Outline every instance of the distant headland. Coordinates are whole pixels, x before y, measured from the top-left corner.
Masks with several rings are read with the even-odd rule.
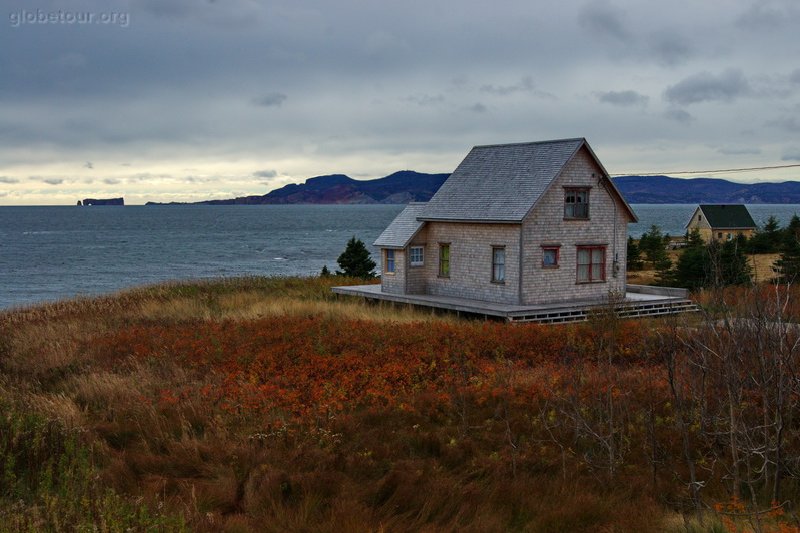
[[[78,200],[77,205],[80,206],[124,206],[124,199],[121,197],[117,198],[103,199],[95,199],[89,198],[81,200]]]
[[[402,204],[414,201],[428,201],[450,174],[430,174],[404,170],[381,178],[370,180],[357,180],[342,174],[320,176],[307,179],[304,184],[290,184],[263,195],[255,196],[247,196],[221,200],[208,200],[190,203],[196,205],[249,205],[272,204]],[[173,202],[166,204],[148,201],[147,205],[167,205],[186,204],[182,202]]]
[[[263,195],[245,196],[230,199],[164,203],[148,201],[147,205],[249,205],[272,204],[402,204],[414,201],[428,201],[450,175],[445,173],[433,174],[405,170],[372,180],[357,180],[342,174],[327,175],[310,178],[301,184],[290,184]],[[656,204],[736,203],[763,204],[800,204],[800,182],[790,181],[779,183],[760,183],[744,184],[716,178],[675,178],[662,176],[623,176],[611,178],[629,203]]]

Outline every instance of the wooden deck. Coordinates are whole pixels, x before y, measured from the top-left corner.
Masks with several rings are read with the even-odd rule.
[[[569,302],[526,306],[496,303],[452,297],[427,295],[401,295],[382,292],[380,284],[333,287],[332,291],[337,294],[362,297],[372,301],[384,301],[434,309],[441,309],[453,312],[506,320],[512,322],[562,323],[584,321],[592,311],[606,306],[608,302],[588,301],[573,301]],[[683,289],[629,285],[624,299],[615,305],[615,310],[619,316],[626,318],[643,317],[697,311],[697,306],[687,298],[689,292]]]

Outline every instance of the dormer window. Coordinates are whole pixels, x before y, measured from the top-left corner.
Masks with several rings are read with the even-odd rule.
[[[589,219],[589,188],[564,188],[564,219]]]

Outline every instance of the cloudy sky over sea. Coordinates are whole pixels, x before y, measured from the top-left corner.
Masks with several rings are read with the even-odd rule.
[[[154,200],[195,200],[257,194],[319,174],[344,173],[358,179],[379,177],[401,169],[435,172],[451,172],[473,145],[585,136],[611,173],[641,173],[798,164],[800,157],[800,4],[794,0],[674,0],[665,3],[627,0],[496,1],[357,1],[161,0],[97,1],[5,0],[0,11],[0,190],[0,204],[74,204],[77,198],[122,196],[131,204]],[[800,168],[714,175],[745,181],[800,179]]]

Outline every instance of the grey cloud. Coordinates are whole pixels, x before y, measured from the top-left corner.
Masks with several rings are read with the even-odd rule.
[[[729,69],[717,75],[707,72],[703,72],[690,76],[667,88],[664,94],[666,100],[674,104],[687,105],[707,101],[732,101],[738,97],[750,94],[751,90],[750,84],[741,71],[734,69]]]
[[[64,180],[60,178],[39,178],[40,181],[47,184],[52,185],[58,185],[63,184]]]
[[[120,183],[120,181],[119,179],[111,178],[102,179],[103,183],[111,185],[115,185]]]
[[[800,132],[800,121],[795,117],[780,117],[782,118],[771,120],[766,122],[766,125],[769,126],[779,128],[791,132],[796,133]]]
[[[509,85],[502,85],[484,84],[478,89],[482,92],[499,96],[505,96],[521,92],[530,93],[542,98],[555,99],[554,95],[545,91],[538,90],[531,76],[525,76],[517,83]]]
[[[657,59],[659,63],[668,66],[674,66],[684,62],[693,55],[692,51],[686,42],[684,38],[678,35],[664,33],[654,38],[650,44],[650,49]]]
[[[282,93],[277,92],[273,92],[261,97],[254,99],[254,104],[258,106],[267,107],[280,107],[287,98],[287,95]]]
[[[665,117],[671,120],[683,123],[689,123],[694,119],[691,114],[684,110],[680,109],[668,109],[664,114]]]
[[[521,91],[525,91],[529,92],[534,90],[534,85],[531,77],[524,77],[519,83],[511,85],[501,86],[497,86],[489,84],[483,85],[480,87],[480,91],[497,95],[506,95]]]
[[[410,48],[408,43],[404,40],[391,33],[384,31],[376,31],[367,36],[365,44],[365,51],[368,57],[378,58],[396,55],[399,53],[407,52]]]
[[[742,28],[753,30],[771,30],[792,22],[800,16],[800,12],[793,0],[786,1],[776,0],[757,0],[736,19],[736,25]]]
[[[789,78],[792,83],[796,84],[800,84],[800,68],[797,69],[796,69],[790,74]]]
[[[273,178],[277,176],[277,172],[274,170],[261,170],[253,173],[254,177],[267,178]]]
[[[725,147],[717,149],[717,152],[724,155],[754,155],[761,154],[762,150],[758,148],[752,147]]]
[[[626,42],[631,39],[631,35],[623,21],[624,12],[605,1],[595,1],[584,6],[581,10],[578,16],[578,20],[581,26],[602,36],[607,36],[618,41]]]
[[[135,0],[131,2],[142,12],[160,18],[182,20],[198,20],[212,26],[233,27],[233,28],[252,25],[257,21],[265,8],[258,3],[247,0],[228,0],[222,3],[215,0]]]
[[[78,53],[70,52],[71,53],[66,53],[59,56],[55,59],[54,64],[57,67],[65,69],[79,69],[87,66],[88,62],[86,56]]]
[[[11,178],[3,176],[0,176],[0,183],[11,184],[19,183],[18,179]]]
[[[171,174],[161,173],[157,173],[143,172],[131,175],[127,177],[128,181],[133,182],[140,182],[154,180],[154,181],[167,180],[174,178]]]
[[[93,169],[94,167],[92,162],[91,161],[87,161],[83,166],[88,169]]]
[[[639,105],[643,106],[647,104],[649,97],[647,96],[632,90],[627,90],[623,91],[611,91],[594,93],[600,102],[607,103],[618,106],[635,106]]]
[[[800,147],[792,147],[787,149],[783,152],[782,161],[800,161]]]
[[[436,95],[422,94],[405,97],[403,100],[414,103],[421,106],[429,106],[438,104],[443,103],[445,99],[443,95],[439,94]]]
[[[479,102],[478,102],[467,108],[470,111],[477,113],[484,113],[488,111],[487,107],[483,104]]]

